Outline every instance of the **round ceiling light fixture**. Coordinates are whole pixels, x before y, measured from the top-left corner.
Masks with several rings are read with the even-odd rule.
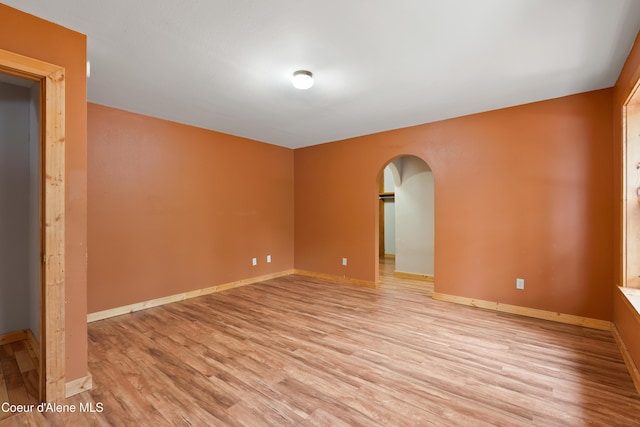
[[[298,70],[293,73],[292,79],[292,83],[295,88],[299,89],[304,90],[308,89],[313,86],[313,76],[311,72],[306,70]]]

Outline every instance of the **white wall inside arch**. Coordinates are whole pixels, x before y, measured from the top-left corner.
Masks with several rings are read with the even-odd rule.
[[[395,210],[395,201],[391,200],[386,200],[384,203],[384,243],[385,255],[396,255],[396,236],[395,229],[396,225]],[[383,188],[384,192],[395,192],[395,183],[391,164],[385,167],[384,172],[384,184]]]
[[[399,159],[402,165],[398,169],[400,173],[400,181],[395,188],[395,229],[396,271],[424,275],[434,276],[434,180],[432,171],[424,161],[414,156],[405,156]]]

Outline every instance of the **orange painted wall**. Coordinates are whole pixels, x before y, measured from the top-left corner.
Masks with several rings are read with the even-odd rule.
[[[622,148],[623,144],[623,107],[636,84],[640,79],[640,35],[639,33],[614,88],[614,102],[613,107],[614,129],[613,157],[614,181],[612,202],[614,213],[614,225],[613,229],[614,241],[614,274],[613,278],[614,308],[614,316],[613,320],[636,366],[640,368],[640,322],[629,305],[625,303],[624,298],[616,287],[622,284],[623,255],[622,244],[622,203],[621,199],[623,170]]]
[[[88,309],[89,313],[229,282],[293,269],[293,150],[93,104],[88,104],[88,188],[88,231],[90,252],[88,280]],[[258,266],[251,267],[252,257],[258,258]],[[272,264],[265,263],[267,254],[272,255]]]
[[[66,129],[65,162],[66,175],[65,268],[66,302],[65,313],[66,382],[87,375],[86,280],[86,253],[87,249],[86,222],[86,206],[87,202],[86,179],[87,168],[86,155],[86,36],[0,4],[0,48],[9,51],[61,66],[65,67],[66,75],[65,85],[66,117],[65,125]]]
[[[611,191],[613,184],[612,151],[612,90],[608,89],[540,102],[295,150],[295,268],[370,281],[376,280],[377,252],[377,179],[385,164],[397,156],[411,154],[424,159],[433,171],[435,182],[435,287],[437,292],[600,319],[610,320],[612,313],[612,214]],[[525,291],[515,290],[516,277],[525,278]],[[341,266],[341,257],[348,257],[348,266]]]

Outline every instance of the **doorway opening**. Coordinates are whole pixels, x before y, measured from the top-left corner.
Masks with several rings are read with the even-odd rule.
[[[425,161],[416,156],[406,155],[391,160],[383,169],[379,178],[379,230],[378,253],[387,275],[392,268],[394,277],[434,280],[435,256],[434,246],[435,238],[434,181],[432,170]]]
[[[28,200],[37,199],[38,209],[34,214],[39,227],[31,231],[33,245],[37,246],[37,259],[27,261],[28,268],[32,277],[36,277],[39,292],[35,292],[39,301],[37,313],[32,315],[37,321],[38,336],[34,336],[39,377],[37,388],[39,401],[60,401],[65,398],[65,360],[64,303],[65,281],[64,268],[65,180],[65,100],[65,68],[0,49],[0,74],[36,83],[39,101],[34,106],[40,113],[37,120],[38,136],[33,144],[37,147],[36,186],[39,190]],[[30,178],[28,186],[32,185]]]
[[[40,83],[0,73],[0,369],[0,401],[6,401],[10,404],[35,404],[40,400],[39,384],[40,300],[40,264],[41,242],[40,218],[41,214],[40,197]]]

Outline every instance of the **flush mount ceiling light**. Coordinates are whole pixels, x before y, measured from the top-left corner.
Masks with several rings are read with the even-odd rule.
[[[295,88],[303,90],[309,89],[313,84],[312,72],[305,70],[298,70],[293,73],[292,79],[292,83]]]

